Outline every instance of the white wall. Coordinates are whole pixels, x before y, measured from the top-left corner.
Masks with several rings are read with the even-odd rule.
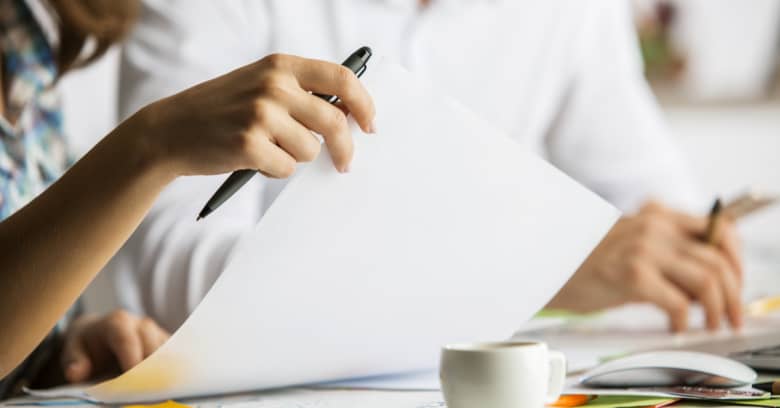
[[[713,196],[718,195],[729,197],[751,188],[762,191],[780,193],[780,101],[746,105],[697,107],[693,106],[666,107],[666,112],[672,128],[679,138],[690,159],[694,170],[706,191]],[[743,230],[752,240],[775,244],[780,251],[780,205],[745,220]]]
[[[780,101],[738,106],[678,107],[667,107],[666,111],[672,128],[677,134],[705,191],[712,196],[718,195],[729,197],[744,191],[750,187],[776,194],[780,194]],[[780,275],[780,204],[741,220],[739,227],[743,241],[746,277],[744,294],[747,300],[780,294],[777,282]]]

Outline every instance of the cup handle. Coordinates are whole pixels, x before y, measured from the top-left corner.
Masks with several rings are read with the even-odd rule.
[[[564,389],[566,377],[566,359],[563,353],[556,351],[549,351],[548,355],[550,367],[550,374],[548,382],[547,395],[546,403],[553,403],[557,401]]]

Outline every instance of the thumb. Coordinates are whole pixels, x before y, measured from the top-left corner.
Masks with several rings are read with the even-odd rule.
[[[88,379],[92,370],[92,364],[83,341],[80,335],[69,335],[64,344],[62,359],[62,365],[64,374],[67,381],[71,383],[75,383],[84,381]]]

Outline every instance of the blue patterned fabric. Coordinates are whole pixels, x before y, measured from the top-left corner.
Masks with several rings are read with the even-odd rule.
[[[4,114],[0,119],[0,220],[7,217],[30,201],[64,172],[68,164],[68,157],[63,135],[62,116],[59,98],[53,86],[57,75],[57,70],[53,52],[37,22],[23,0],[0,0],[0,46],[3,58],[3,77],[7,100]]]
[[[39,194],[63,173],[69,163],[62,130],[62,116],[59,99],[53,87],[57,74],[57,70],[52,50],[37,22],[23,0],[0,0],[0,48],[3,66],[2,74],[3,88],[7,96],[3,114],[0,118],[0,222]],[[56,337],[56,331],[47,337],[25,361],[4,379],[0,379],[0,400],[19,391],[52,355]]]

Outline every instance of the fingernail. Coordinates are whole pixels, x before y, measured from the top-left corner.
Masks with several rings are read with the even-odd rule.
[[[341,173],[349,173],[351,169],[350,165],[349,164],[347,165],[341,169]]]
[[[373,120],[372,122],[370,122],[368,127],[367,132],[371,134],[375,134],[377,130],[376,131],[376,126]]]

